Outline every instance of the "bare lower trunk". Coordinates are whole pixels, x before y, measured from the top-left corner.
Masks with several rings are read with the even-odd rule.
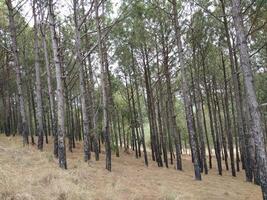
[[[33,6],[34,26],[34,48],[35,62],[35,66],[36,86],[36,90],[37,114],[37,126],[38,144],[38,148],[39,150],[43,150],[43,137],[44,133],[43,118],[42,98],[41,84],[40,69],[40,65],[39,56],[40,58],[39,49],[38,26],[38,22],[37,18],[36,9],[37,4],[36,0],[34,0],[33,2]]]
[[[12,52],[14,61],[16,76],[16,81],[18,93],[19,106],[21,118],[22,125],[21,129],[23,138],[23,145],[29,144],[28,135],[28,123],[26,119],[26,113],[24,105],[24,98],[22,94],[22,88],[21,71],[20,67],[21,69],[19,58],[17,42],[16,34],[16,28],[14,18],[15,15],[13,6],[12,5],[12,1],[10,0],[6,0],[6,4],[8,8],[9,28],[11,36],[12,44],[11,43],[12,48]]]
[[[226,36],[229,53],[229,58],[230,62],[231,72],[233,83],[234,93],[234,97],[236,109],[237,118],[238,132],[240,138],[243,138],[244,133],[243,124],[242,117],[243,119],[243,112],[241,109],[238,87],[238,81],[237,77],[238,77],[236,69],[235,71],[234,55],[233,50],[230,38],[229,28],[228,27],[228,23],[226,15],[225,6],[225,2],[226,1],[222,0],[221,1],[223,16],[223,21],[225,29],[225,34]],[[237,164],[238,168],[240,167]],[[238,161],[237,162],[238,164]]]
[[[226,73],[224,57],[222,52],[222,63],[223,67],[224,81],[225,99],[225,106],[226,120],[225,118],[226,124],[227,133],[228,145],[230,153],[230,158],[231,168],[232,176],[236,176],[235,166],[234,159],[233,143],[233,139],[231,123],[229,107],[228,89]]]
[[[235,28],[238,40],[238,45],[241,63],[241,67],[243,74],[246,93],[246,97],[251,117],[250,121],[251,125],[251,131],[254,139],[255,145],[256,162],[258,166],[261,186],[263,195],[263,199],[267,199],[267,156],[265,151],[264,138],[264,133],[263,129],[261,125],[261,117],[255,91],[255,88],[253,84],[253,80],[252,67],[250,59],[249,52],[244,25],[242,20],[242,16],[241,5],[240,0],[232,0],[232,10]]]
[[[141,126],[141,141],[143,145],[144,159],[146,166],[148,166],[148,161],[146,147],[145,138],[143,116],[141,106],[139,94],[139,86],[137,82],[137,75],[136,68],[134,60],[133,49],[132,50],[132,65],[134,80],[135,87],[137,100],[138,114],[137,119],[139,122]]]
[[[186,116],[187,126],[189,134],[190,144],[191,142],[192,154],[193,159],[194,157],[194,161],[195,179],[197,180],[201,180],[201,176],[198,157],[197,152],[196,140],[193,122],[193,115],[191,107],[192,103],[188,86],[189,85],[186,76],[185,64],[185,60],[182,47],[181,37],[180,28],[178,24],[178,18],[176,0],[173,0],[172,3],[173,5],[174,23],[175,34],[176,44],[178,48],[178,56],[179,58],[182,77],[182,90]]]
[[[58,121],[58,150],[59,166],[62,168],[67,169],[66,153],[65,144],[65,119],[64,104],[63,85],[61,67],[61,63],[59,55],[60,55],[57,40],[58,42],[55,27],[55,20],[53,4],[53,0],[49,0],[49,15],[50,27],[52,42],[52,46],[54,62],[55,67],[56,71],[57,93],[57,111],[58,111],[57,115]]]
[[[98,10],[99,5],[98,0],[95,0],[95,8],[96,20],[98,35],[98,46],[99,54],[101,69],[101,86],[102,92],[103,112],[103,132],[105,141],[106,157],[106,169],[111,172],[111,155],[110,136],[109,120],[108,105],[108,80],[107,73],[104,60],[104,54],[101,39],[101,30],[99,18]]]
[[[147,49],[145,46],[143,53],[142,51],[143,57],[143,63],[144,71],[145,85],[146,89],[147,103],[150,127],[151,140],[152,158],[156,159],[158,166],[161,167],[163,166],[162,159],[159,150],[158,131],[157,127],[156,118],[155,107],[154,100],[154,96],[151,84],[151,80],[150,67],[148,59],[148,54]]]
[[[79,25],[80,24],[78,18],[79,20],[78,12],[79,14],[79,5],[77,0],[73,0],[74,13],[75,31],[76,38],[75,41],[76,52],[77,62],[79,69],[80,90],[81,105],[82,111],[83,121],[83,125],[84,145],[84,160],[85,162],[89,160],[90,158],[90,150],[89,146],[90,142],[89,129],[89,120],[88,116],[86,103],[85,99],[86,93],[85,88],[84,73],[82,60],[81,49],[81,41]]]
[[[46,38],[43,27],[41,30],[42,38],[42,42],[44,53],[45,60],[45,64],[47,76],[48,93],[49,97],[50,113],[51,117],[50,115],[52,129],[52,133],[54,138],[54,156],[57,157],[58,157],[58,141],[57,130],[57,126],[55,112],[55,106],[54,96],[52,88],[51,75],[51,71],[49,62],[47,46],[46,42]]]

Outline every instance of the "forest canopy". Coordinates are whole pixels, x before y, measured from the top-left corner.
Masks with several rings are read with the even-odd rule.
[[[245,180],[261,186],[263,199],[267,199],[267,157],[266,153],[267,129],[267,6],[266,0],[215,0],[180,1],[174,0],[65,0],[0,0],[0,132],[9,137],[20,135],[24,146],[31,145],[42,151],[47,143],[53,143],[53,156],[58,159],[60,169],[68,169],[66,151],[72,152],[78,142],[83,142],[83,161],[105,159],[107,171],[112,171],[112,154],[118,157],[125,152],[133,152],[135,157],[144,160],[144,167],[149,165],[150,160],[156,163],[158,167],[169,167],[174,164],[176,170],[183,170],[183,155],[190,154],[196,180],[202,180],[204,174],[208,174],[210,169],[215,168],[219,175],[223,175],[223,168],[229,171],[234,178],[238,172],[244,170]]]

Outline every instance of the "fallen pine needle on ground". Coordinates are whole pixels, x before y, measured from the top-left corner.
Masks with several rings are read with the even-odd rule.
[[[193,167],[189,156],[183,156],[183,171],[176,171],[171,164],[168,169],[164,167],[162,168],[157,167],[155,163],[150,160],[147,168],[143,162],[143,157],[136,159],[133,153],[128,154],[121,151],[120,157],[112,156],[112,172],[105,171],[105,155],[100,153],[100,161],[95,161],[93,152],[91,161],[84,163],[83,158],[82,143],[77,143],[77,147],[73,149],[73,153],[67,153],[68,170],[59,169],[57,159],[53,158],[52,137],[49,144],[45,144],[43,152],[38,151],[35,146],[30,145],[26,147],[22,147],[21,137],[6,137],[2,135],[0,137],[0,199],[3,200],[103,200],[156,200],[154,199],[164,200],[258,200],[262,199],[260,187],[245,181],[245,177],[244,172],[238,172],[236,177],[232,177],[229,172],[223,170],[223,176],[219,176],[215,167],[209,171],[208,175],[203,175],[203,181],[194,181]]]

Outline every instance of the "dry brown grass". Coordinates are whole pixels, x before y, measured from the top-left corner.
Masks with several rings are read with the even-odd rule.
[[[229,199],[230,200],[256,200],[261,199],[261,194],[260,187],[244,181],[244,173],[238,173],[236,178],[231,177],[229,172],[224,172],[222,177],[217,175],[216,169],[210,170],[209,175],[203,175],[203,181],[194,181],[192,165],[189,157],[183,157],[183,162],[184,172],[175,171],[173,165],[169,169],[163,168],[158,168],[155,164],[150,161],[148,169],[144,166],[143,159],[135,159],[133,154],[121,153],[121,157],[117,158],[113,155],[112,162],[112,172],[110,173],[105,170],[105,159],[103,153],[98,162],[90,160],[89,164],[83,162],[82,157],[82,147],[80,143],[73,153],[68,153],[68,170],[62,170],[58,168],[57,161],[53,158],[51,146],[46,144],[43,152],[36,150],[34,146],[22,147],[21,142],[21,138],[17,137],[13,138],[8,138],[4,136],[0,136],[0,200],[87,200],[91,199],[100,200],[136,200],[140,199],[183,200]]]

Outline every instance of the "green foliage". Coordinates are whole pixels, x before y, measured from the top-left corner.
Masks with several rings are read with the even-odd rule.
[[[267,86],[266,88],[267,84],[267,73],[260,73],[255,75],[255,85],[257,89],[256,92],[257,90],[257,96],[260,104],[265,103],[267,103]]]
[[[228,48],[225,36],[225,32],[221,17],[222,13],[220,2],[201,0],[195,2],[177,1],[178,6],[183,44],[187,74],[181,74],[173,25],[172,2],[164,0],[149,1],[141,0],[123,0],[117,13],[123,13],[118,20],[112,17],[112,1],[106,1],[100,7],[100,20],[102,35],[108,33],[102,42],[107,49],[107,62],[109,66],[110,91],[118,115],[123,116],[126,133],[131,133],[131,120],[140,122],[140,112],[136,117],[130,109],[127,95],[133,87],[133,93],[128,96],[132,107],[132,98],[137,110],[137,94],[140,99],[141,113],[143,117],[146,143],[150,147],[150,130],[144,68],[149,68],[151,80],[151,96],[156,112],[159,108],[164,122],[164,115],[167,99],[165,70],[166,64],[170,73],[171,91],[174,98],[176,119],[183,140],[188,140],[188,134],[185,115],[184,105],[181,95],[181,77],[184,76],[192,81],[189,85],[191,97],[193,84],[198,85],[200,91],[203,96],[203,100],[209,139],[211,138],[207,106],[207,93],[205,89],[204,77],[214,93],[220,94],[220,98],[224,96],[224,80],[222,66],[222,56],[225,62],[226,68],[227,84],[231,87],[231,74]],[[246,18],[246,26],[249,30],[250,51],[254,67],[256,92],[260,103],[267,103],[267,84],[266,65],[267,61],[266,34],[266,27],[267,7],[261,0],[257,0],[244,14]],[[60,14],[60,8],[56,8],[58,41],[60,48],[65,91],[68,98],[73,105],[75,101],[79,102],[80,91],[78,75],[79,67],[76,63],[75,40],[75,32],[72,7],[70,5],[70,11],[64,18]],[[93,8],[80,28],[82,41],[81,45],[82,55],[85,56],[83,60],[87,90],[89,91],[90,81],[90,73],[92,73],[94,85],[92,92],[94,96],[97,124],[97,133],[101,133],[103,126],[103,113],[100,74],[99,66],[100,62],[97,44],[97,30]],[[32,109],[35,105],[28,93],[34,94],[34,37],[33,28],[27,24],[28,20],[18,11],[14,19],[16,24],[19,55],[22,68],[23,90],[25,94],[25,104]],[[4,0],[0,0],[0,44],[8,49],[0,48],[0,90],[2,95],[8,90],[15,103],[17,94],[14,70],[10,70],[8,79],[6,67],[13,57],[8,50],[12,47],[8,26],[7,10]],[[49,102],[47,96],[47,89],[46,73],[41,38],[39,35],[41,72],[42,76],[43,98],[44,107],[48,110]],[[45,24],[44,30],[47,44],[52,76],[52,86],[54,91],[56,87],[49,24]],[[230,4],[226,0],[226,8],[232,43],[236,42],[234,31],[230,17]],[[79,9],[80,18],[86,14],[86,10],[90,8],[90,2],[85,1],[85,10]],[[250,1],[244,1],[242,5],[246,6],[250,5]],[[4,109],[4,104],[1,100],[0,111]],[[157,106],[158,101],[162,101],[164,105]],[[264,69],[265,73],[258,73],[260,69]],[[242,75],[241,80],[241,90],[243,91]],[[217,87],[212,83],[216,79]],[[134,84],[138,85],[137,92]],[[89,66],[93,68],[89,73]],[[239,69],[240,60],[237,60]],[[1,113],[0,119],[5,116]],[[111,147],[115,149],[114,142]],[[102,9],[106,11],[102,15]],[[167,135],[167,129],[163,133]],[[8,82],[8,86],[3,85]]]

